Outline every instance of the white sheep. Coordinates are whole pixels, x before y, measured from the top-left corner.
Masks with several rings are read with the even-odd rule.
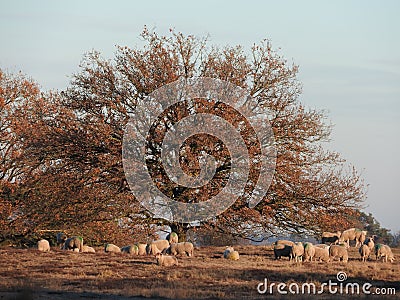
[[[92,247],[85,245],[84,245],[82,249],[83,251],[81,252],[90,253],[95,253],[95,249]]]
[[[116,245],[107,243],[106,245],[105,243],[105,246],[104,251],[108,253],[120,253],[121,251],[121,249],[117,246]]]
[[[359,248],[360,257],[361,255],[361,260],[364,262],[369,258],[371,251],[368,245],[364,244]]]
[[[299,242],[295,244],[292,247],[290,254],[290,258],[291,260],[295,260],[295,262],[302,261],[302,257],[304,254],[304,248],[303,243]]]
[[[392,262],[395,260],[395,259],[391,249],[388,245],[380,244],[376,244],[375,247],[375,252],[376,258],[377,260],[381,258],[383,262],[387,262],[389,259],[391,263]]]
[[[143,243],[135,243],[135,244],[138,248],[138,255],[143,256],[141,255],[145,255],[147,254],[146,247],[147,249],[147,244]]]
[[[364,243],[366,237],[367,231],[363,231],[359,229],[355,228],[350,228],[350,229],[343,231],[340,237],[339,242],[339,243],[343,243],[343,242],[347,243],[347,247],[348,247],[350,246],[349,241],[351,240],[355,240],[356,242],[355,248],[356,246],[356,248],[360,246]]]
[[[178,261],[176,257],[174,256],[163,255],[162,253],[158,253],[155,255],[156,259],[158,265],[163,266],[169,267],[171,266],[178,265]]]
[[[330,247],[329,246],[325,247],[317,247],[317,245],[314,245],[314,261],[323,261],[327,262],[330,261],[329,250]]]
[[[46,252],[50,251],[50,246],[49,241],[45,240],[47,239],[42,239],[37,242],[37,247],[39,251]]]
[[[137,245],[128,245],[126,246],[125,246],[121,248],[121,252],[133,255],[138,255],[139,251],[139,249]]]
[[[173,243],[164,251],[167,253],[173,255],[182,255],[193,256],[194,248],[193,244],[190,242],[183,242],[179,243]]]
[[[348,260],[348,252],[346,248],[346,247],[338,245],[331,245],[329,248],[329,255],[332,260],[333,260],[336,258],[343,261],[343,262],[347,262]]]
[[[167,235],[166,240],[168,240],[170,244],[174,243],[178,243],[178,237],[177,233],[173,232],[172,232]]]
[[[146,250],[147,254],[155,255],[158,253],[160,253],[169,248],[170,245],[168,241],[166,240],[157,240],[152,242],[148,245],[147,246]]]
[[[307,242],[303,244],[304,248],[304,261],[312,261],[315,255],[315,248],[313,244],[309,242]]]

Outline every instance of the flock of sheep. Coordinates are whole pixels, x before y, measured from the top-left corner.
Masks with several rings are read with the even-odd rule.
[[[281,259],[281,257],[288,257],[296,262],[309,261],[327,261],[340,260],[344,262],[348,261],[348,254],[349,242],[354,240],[359,248],[361,259],[364,262],[368,260],[372,252],[375,251],[376,259],[381,259],[387,263],[388,259],[391,263],[395,259],[389,246],[378,243],[376,245],[376,236],[367,237],[367,232],[355,228],[351,228],[342,232],[333,233],[327,232],[322,233],[322,243],[315,245],[309,242],[300,242],[296,243],[288,240],[279,240],[274,243],[273,248],[275,259]],[[193,257],[194,253],[194,245],[190,242],[178,242],[178,236],[175,232],[171,232],[165,239],[156,240],[148,244],[140,243],[119,247],[113,244],[105,244],[104,251],[107,253],[122,253],[139,256],[144,255],[151,255],[155,257],[158,265],[163,266],[173,266],[178,264],[177,256],[186,256]],[[95,252],[95,249],[83,244],[83,237],[75,236],[69,238],[63,233],[57,233],[57,243],[61,249],[79,252]],[[224,258],[230,260],[239,260],[239,253],[231,247],[227,247],[223,254]],[[50,251],[50,245],[47,240],[43,239],[37,242],[38,251]]]
[[[193,256],[194,252],[194,245],[190,242],[178,242],[178,235],[173,232],[168,234],[165,240],[162,239],[154,241],[148,244],[140,243],[119,247],[113,244],[105,244],[104,251],[107,253],[123,253],[133,255],[151,255],[155,256],[158,265],[165,266],[170,266],[177,265],[178,263],[176,256],[181,255]],[[95,252],[95,249],[89,246],[83,244],[83,238],[79,236],[75,236],[67,238],[66,234],[61,232],[56,235],[57,243],[62,250],[68,250],[76,252]],[[37,246],[39,251],[50,251],[50,245],[49,241],[43,239],[38,241]]]
[[[296,262],[305,260],[304,261],[332,261],[337,259],[347,263],[348,260],[348,249],[350,246],[349,242],[354,240],[356,243],[355,247],[358,247],[362,262],[364,262],[368,260],[372,252],[375,251],[376,260],[381,259],[387,263],[388,259],[391,263],[395,259],[390,247],[379,243],[375,244],[377,236],[367,237],[367,232],[356,228],[351,228],[342,232],[333,233],[327,232],[322,233],[322,244],[313,245],[312,243],[307,242],[303,243],[301,242],[295,243],[291,241],[283,240],[279,240],[274,243],[274,251],[275,259],[279,259],[283,256],[295,261]]]

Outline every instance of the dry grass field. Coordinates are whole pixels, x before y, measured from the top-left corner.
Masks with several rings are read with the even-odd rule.
[[[239,261],[228,261],[222,258],[224,247],[204,247],[195,251],[195,257],[179,257],[179,267],[168,268],[157,266],[153,257],[142,257],[104,253],[101,248],[96,249],[97,253],[75,253],[54,249],[48,253],[42,253],[34,249],[20,249],[6,248],[0,249],[0,299],[165,299],[282,299],[292,297],[299,299],[310,298],[309,294],[292,295],[288,289],[289,285],[300,286],[305,283],[314,283],[318,292],[322,284],[330,281],[337,282],[336,274],[340,271],[347,273],[347,280],[343,283],[357,283],[361,286],[366,283],[373,285],[369,290],[372,294],[378,291],[389,292],[388,288],[395,288],[396,295],[379,296],[379,298],[400,299],[400,249],[392,249],[397,260],[393,263],[385,263],[372,260],[365,263],[360,262],[358,253],[355,248],[350,249],[350,259],[348,263],[336,262],[325,263],[321,262],[293,263],[284,258],[279,261],[274,260],[271,246],[238,246],[234,248],[241,254]],[[285,283],[289,295],[282,295],[275,289],[270,293],[261,294],[257,292],[257,286],[266,279],[269,284]],[[338,292],[333,296],[325,286],[322,294],[310,296],[317,299],[333,299],[355,297]],[[363,294],[361,290],[358,299],[375,297]]]

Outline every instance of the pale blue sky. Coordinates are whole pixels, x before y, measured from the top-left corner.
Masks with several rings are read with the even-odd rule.
[[[242,45],[248,49],[254,43],[266,38],[290,61],[300,65],[299,77],[303,84],[304,91],[301,99],[309,107],[327,110],[329,119],[335,126],[329,147],[338,151],[361,171],[366,182],[370,184],[366,212],[372,212],[382,225],[395,231],[400,230],[400,200],[396,186],[399,178],[400,159],[398,154],[400,121],[400,1],[201,1],[121,1],[0,1],[0,67],[11,72],[23,71],[39,82],[46,89],[64,89],[67,85],[71,74],[77,71],[83,53],[95,49],[101,51],[106,58],[112,58],[116,45],[140,46],[139,35],[145,25],[156,30],[161,34],[167,34],[170,27],[187,34],[202,36],[210,33],[211,43],[221,45]]]

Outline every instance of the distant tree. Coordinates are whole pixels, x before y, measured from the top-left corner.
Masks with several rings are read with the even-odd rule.
[[[360,226],[363,230],[367,230],[369,236],[376,235],[378,238],[378,242],[380,243],[391,244],[393,241],[393,235],[391,234],[389,229],[383,228],[380,224],[371,213],[365,214],[367,213],[361,212],[360,213],[359,219],[360,225]]]
[[[395,247],[400,247],[400,231],[397,231],[397,232],[393,234],[393,240],[392,245]]]
[[[48,92],[23,103],[19,109],[13,112],[15,137],[21,144],[21,163],[29,167],[20,183],[20,210],[32,228],[65,227],[97,236],[99,240],[114,240],[119,235],[127,237],[133,234],[143,238],[154,233],[154,225],[168,225],[183,238],[189,229],[196,230],[192,224],[173,222],[158,218],[141,206],[130,192],[123,171],[121,151],[124,131],[130,115],[137,107],[137,103],[159,87],[182,78],[205,76],[225,80],[243,88],[256,99],[258,105],[269,110],[269,121],[274,132],[277,151],[276,172],[265,198],[255,208],[248,208],[246,196],[239,199],[221,215],[195,225],[217,233],[227,233],[235,237],[250,237],[268,235],[282,229],[293,232],[316,232],[328,227],[343,227],[349,225],[349,216],[355,215],[364,198],[365,185],[355,169],[347,167],[338,153],[324,149],[321,143],[329,141],[331,126],[327,124],[324,112],[304,108],[298,98],[301,92],[301,86],[297,79],[298,67],[290,64],[271,48],[270,42],[265,41],[252,47],[249,55],[241,47],[207,48],[207,40],[172,32],[168,38],[145,29],[142,36],[146,44],[142,49],[118,47],[113,60],[104,60],[96,50],[84,56],[80,71],[74,75],[70,86],[63,92]],[[203,201],[218,192],[230,168],[226,150],[223,146],[221,151],[210,152],[223,166],[217,170],[212,183],[198,193],[189,188],[180,189],[168,178],[159,162],[153,161],[147,164],[154,178],[160,179],[159,189],[185,203],[192,200]],[[185,144],[191,149],[182,168],[189,174],[197,174],[199,170],[198,160],[199,152],[219,142],[209,135],[199,135]],[[218,114],[234,124],[235,113],[227,107],[198,99],[197,111]],[[189,107],[184,103],[166,117],[173,123],[183,116]],[[155,142],[165,133],[154,131],[149,133]],[[249,155],[253,155],[258,151],[256,147],[248,147]],[[248,181],[256,179],[257,173],[252,172]],[[157,149],[149,144],[149,150],[155,153]],[[243,136],[250,138],[248,129]]]

